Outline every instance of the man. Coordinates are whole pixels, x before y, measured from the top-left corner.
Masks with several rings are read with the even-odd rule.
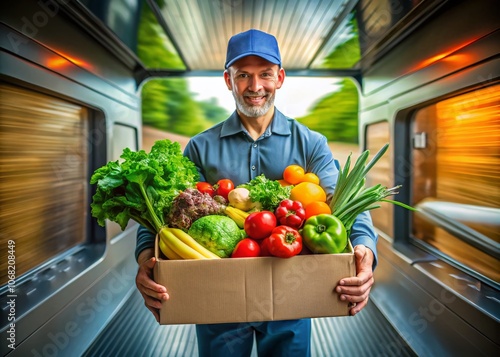
[[[274,107],[275,90],[282,88],[286,73],[281,66],[281,57],[276,39],[272,35],[253,29],[231,37],[228,45],[224,76],[225,83],[235,98],[236,111],[225,121],[192,138],[185,149],[185,155],[195,163],[203,181],[214,183],[223,178],[229,178],[237,185],[247,182],[263,173],[270,179],[280,179],[286,166],[295,163],[305,168],[307,172],[314,172],[320,179],[320,183],[331,198],[338,173],[338,164],[334,159],[324,136],[310,130],[293,119],[287,118]],[[311,322],[309,318],[300,320],[247,323],[196,325],[200,356],[249,356],[252,348],[254,333],[259,356],[310,356],[310,340]],[[376,264],[376,246],[377,236],[373,229],[370,217],[366,212],[357,217],[350,238],[354,247],[357,276],[343,278],[335,289],[341,299],[351,303],[351,315],[356,314],[366,306],[373,281],[373,270]],[[158,310],[161,306],[161,300],[169,300],[168,289],[152,281],[152,271],[154,266],[153,249],[154,236],[142,227],[138,233],[136,255],[139,265],[136,283],[148,307],[159,320]]]

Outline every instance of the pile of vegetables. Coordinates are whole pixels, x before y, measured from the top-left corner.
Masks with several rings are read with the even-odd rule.
[[[230,179],[222,178],[214,184],[199,181],[200,177],[194,164],[183,155],[179,144],[168,140],[160,140],[155,143],[150,152],[124,150],[120,161],[113,161],[95,171],[89,182],[97,187],[91,204],[92,214],[103,227],[107,220],[117,222],[123,231],[131,219],[141,224],[157,235],[160,249],[168,259],[214,259],[232,257],[245,257],[272,256],[288,258],[308,250],[313,253],[342,253],[347,246],[349,233],[355,219],[361,212],[378,207],[377,202],[384,201],[398,204],[409,209],[414,209],[385,197],[396,193],[397,187],[388,189],[380,185],[364,188],[366,174],[387,149],[387,145],[383,147],[367,166],[368,150],[363,153],[350,171],[350,155],[343,170],[340,170],[336,189],[330,203],[315,173],[307,173],[299,165],[290,165],[283,171],[283,180],[271,180],[261,175],[236,188]]]
[[[396,194],[399,187],[387,188],[379,184],[365,188],[366,176],[369,171],[388,149],[387,143],[368,164],[369,150],[363,152],[351,169],[351,156],[350,154],[343,169],[340,169],[333,198],[328,203],[326,194],[319,184],[319,177],[312,173],[306,173],[304,169],[297,165],[289,165],[284,171],[282,180],[270,184],[263,174],[248,184],[240,186],[249,189],[233,204],[247,210],[257,203],[260,210],[249,215],[244,222],[244,228],[248,238],[239,242],[233,253],[233,257],[250,257],[271,255],[286,258],[301,253],[303,246],[313,253],[335,254],[346,251],[350,232],[356,218],[360,213],[379,207],[378,202],[390,202],[414,211],[413,208],[397,201],[387,199],[387,197]],[[285,189],[276,189],[275,183],[279,184]]]

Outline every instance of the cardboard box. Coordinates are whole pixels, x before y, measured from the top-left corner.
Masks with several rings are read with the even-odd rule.
[[[351,245],[350,253],[298,255],[287,259],[272,257],[246,258],[228,258],[217,260],[170,260],[164,259],[156,243],[156,256],[158,260],[154,272],[155,281],[167,287],[171,299],[164,302],[160,311],[160,324],[187,324],[266,321],[318,317],[348,316],[348,303],[341,301],[334,289],[341,278],[355,275],[355,263]]]

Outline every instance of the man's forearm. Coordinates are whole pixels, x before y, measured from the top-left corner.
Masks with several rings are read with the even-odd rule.
[[[141,251],[138,256],[137,259],[138,264],[141,265],[146,261],[153,257],[154,255],[154,249],[152,248],[148,248]]]
[[[139,261],[139,256],[144,250],[149,249],[153,249],[153,253],[150,257],[154,255],[154,250],[155,234],[151,232],[146,228],[144,226],[140,226],[137,233],[137,239],[135,253],[136,261],[140,262]]]

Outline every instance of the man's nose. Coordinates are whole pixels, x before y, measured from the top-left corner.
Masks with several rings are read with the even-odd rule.
[[[258,75],[254,75],[249,77],[248,90],[254,92],[258,92],[263,88],[262,84],[262,80]]]

